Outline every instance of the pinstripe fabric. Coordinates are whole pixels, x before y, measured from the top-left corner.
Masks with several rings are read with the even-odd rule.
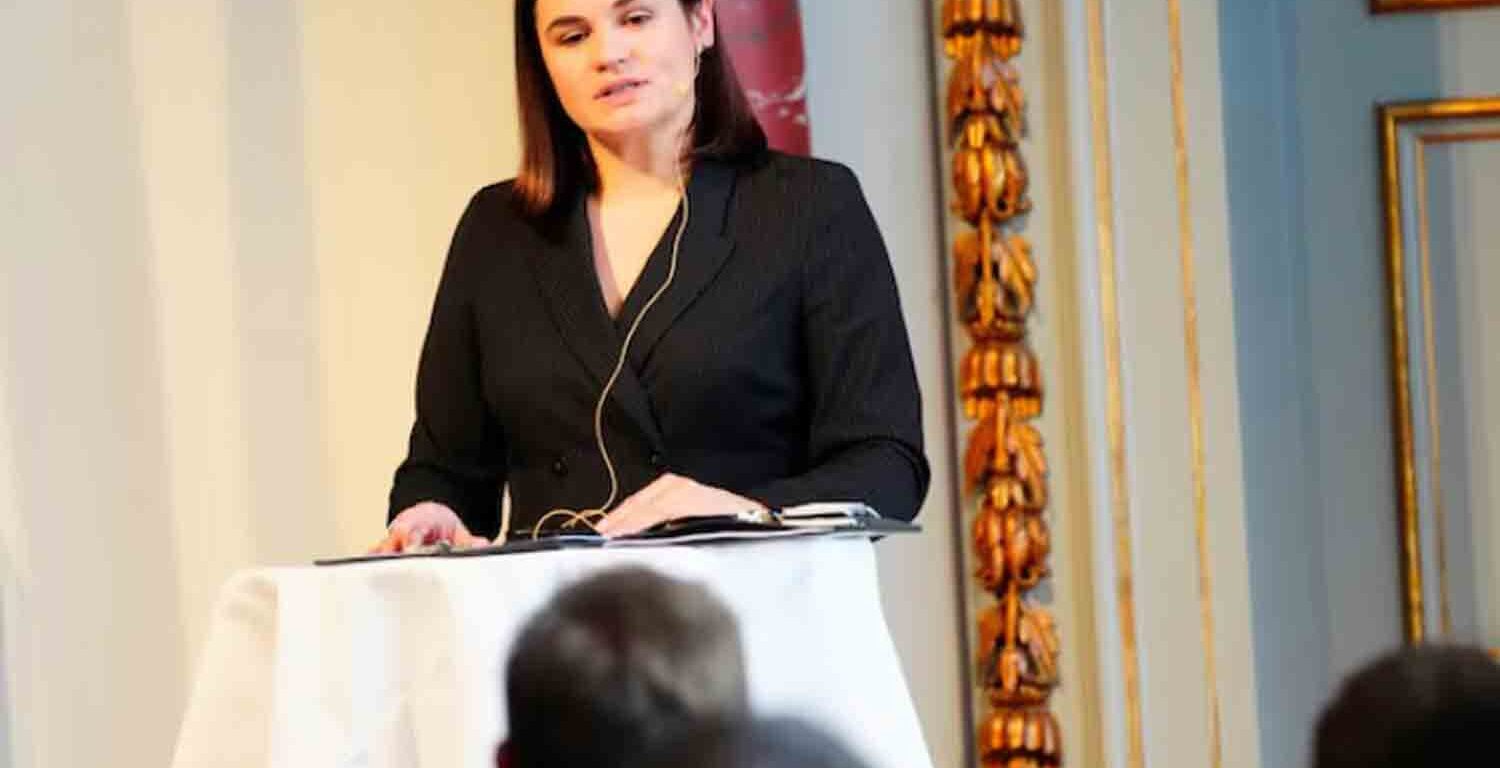
[[[863,500],[890,518],[913,518],[928,486],[916,376],[888,253],[853,173],[838,164],[771,153],[757,163],[738,166],[704,160],[695,167],[688,191],[692,211],[675,282],[644,320],[605,412],[605,437],[627,495],[669,470],[778,507],[816,500]],[[436,298],[419,366],[415,418],[406,459],[396,471],[390,515],[422,500],[437,500],[452,506],[476,534],[495,535],[500,487],[509,481],[516,527],[528,526],[548,509],[595,507],[607,496],[607,477],[592,434],[593,405],[618,353],[623,327],[608,316],[593,268],[583,200],[551,221],[526,220],[510,205],[508,181],[477,192],[457,226]],[[625,301],[621,318],[631,317],[667,275],[666,236]]]

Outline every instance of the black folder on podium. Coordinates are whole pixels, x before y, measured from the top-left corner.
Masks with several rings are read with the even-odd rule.
[[[754,520],[735,516],[684,518],[667,522],[632,536],[609,538],[590,532],[549,531],[535,537],[521,537],[491,546],[454,550],[441,545],[416,551],[391,554],[375,554],[319,559],[314,564],[322,566],[412,558],[464,558],[559,550],[705,544],[801,538],[855,537],[877,539],[889,535],[921,532],[921,527],[916,524],[882,518],[866,505],[855,503],[814,503],[773,511],[763,518]]]

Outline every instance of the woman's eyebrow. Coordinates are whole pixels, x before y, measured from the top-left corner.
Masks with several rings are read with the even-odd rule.
[[[551,21],[544,30],[549,32],[561,27],[584,24],[585,20],[579,16],[561,16]]]
[[[559,16],[547,25],[546,30],[550,31],[555,28],[566,25],[586,23],[586,21],[583,17],[575,15]],[[638,3],[640,0],[615,0],[610,7],[617,11],[625,7]]]

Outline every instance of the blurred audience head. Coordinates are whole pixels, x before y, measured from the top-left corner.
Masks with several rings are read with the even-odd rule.
[[[631,768],[866,768],[865,764],[842,744],[831,736],[809,725],[790,719],[755,720],[709,722],[681,735]]]
[[[1499,759],[1493,743],[1500,734],[1500,666],[1487,652],[1473,648],[1428,646],[1406,649],[1381,658],[1350,676],[1318,722],[1314,752],[1314,768],[1412,768],[1445,765],[1477,765]]]
[[[620,766],[702,720],[744,718],[748,707],[742,648],[736,621],[727,608],[701,585],[668,577],[643,568],[631,567],[600,572],[563,590],[530,620],[519,636],[506,670],[508,738],[497,761],[512,768],[610,768]]]

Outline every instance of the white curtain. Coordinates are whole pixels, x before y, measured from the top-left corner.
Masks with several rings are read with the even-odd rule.
[[[357,550],[380,534],[390,474],[404,449],[416,355],[446,242],[469,193],[514,171],[517,151],[508,2],[364,0],[358,3],[276,0],[22,0],[0,4],[0,147],[4,155],[0,282],[0,659],[0,753],[18,768],[100,765],[165,766],[215,592],[230,572],[251,565],[304,562],[320,553]]]

